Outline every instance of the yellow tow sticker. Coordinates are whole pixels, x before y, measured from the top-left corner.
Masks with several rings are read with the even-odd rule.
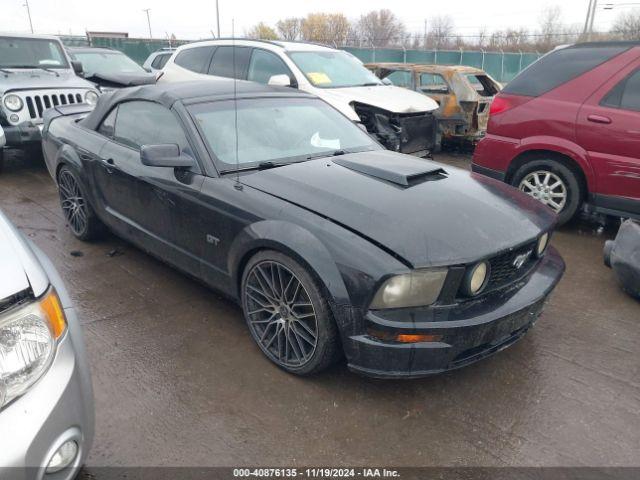
[[[332,81],[328,75],[327,75],[323,72],[309,72],[307,75],[312,82],[317,85],[324,84],[330,84],[333,82]]]

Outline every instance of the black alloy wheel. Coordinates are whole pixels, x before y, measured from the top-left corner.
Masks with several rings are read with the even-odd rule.
[[[82,189],[76,176],[69,168],[65,166],[60,171],[58,177],[58,186],[61,205],[65,219],[73,234],[78,238],[82,240],[89,240],[98,236],[102,229],[102,225],[84,196]]]
[[[266,251],[254,256],[245,269],[242,285],[242,304],[246,320],[253,338],[268,358],[282,368],[301,375],[313,373],[325,368],[335,359],[337,339],[336,327],[327,304],[315,282],[304,268],[288,257],[277,252]]]

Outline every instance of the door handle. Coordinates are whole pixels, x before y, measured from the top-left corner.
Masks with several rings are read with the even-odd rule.
[[[114,170],[115,163],[113,159],[114,158],[108,158],[104,160],[103,161],[103,162],[105,165],[107,173],[112,174]]]
[[[612,122],[611,118],[605,116],[597,115],[588,115],[587,120],[594,123],[605,124],[611,124]]]

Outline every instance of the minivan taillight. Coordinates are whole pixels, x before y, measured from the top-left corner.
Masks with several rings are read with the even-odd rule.
[[[512,108],[513,104],[508,98],[498,96],[494,98],[491,104],[490,111],[491,116],[504,112]]]
[[[493,99],[491,104],[490,111],[490,116],[496,115],[507,111],[513,108],[528,102],[533,98],[531,97],[500,94]]]

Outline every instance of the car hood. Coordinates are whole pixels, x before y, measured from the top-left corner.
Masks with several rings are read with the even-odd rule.
[[[83,88],[88,89],[93,88],[92,84],[86,80],[77,76],[74,72],[65,70],[53,70],[59,73],[59,77],[53,73],[37,69],[8,69],[11,73],[6,74],[0,71],[0,92],[4,93],[10,90],[25,90],[48,89],[71,88]]]
[[[0,301],[27,289],[31,288],[35,296],[41,295],[45,290],[48,284],[48,280],[39,262],[24,238],[11,224],[0,210]]]
[[[116,88],[154,84],[156,81],[156,74],[150,73],[139,73],[135,74],[114,72],[114,73],[97,72],[84,78],[101,86]]]
[[[469,263],[533,240],[555,224],[555,215],[543,205],[508,185],[483,176],[434,162],[388,151],[375,151],[344,155],[333,159],[320,159],[257,172],[242,177],[243,183],[323,216],[345,227],[398,256],[412,267],[438,266]]]
[[[386,85],[378,86],[335,88],[317,89],[316,94],[330,103],[337,103],[350,104],[354,102],[360,103],[376,107],[389,112],[402,114],[409,113],[430,112],[437,109],[438,105],[434,100],[419,93],[406,89],[394,86]]]

